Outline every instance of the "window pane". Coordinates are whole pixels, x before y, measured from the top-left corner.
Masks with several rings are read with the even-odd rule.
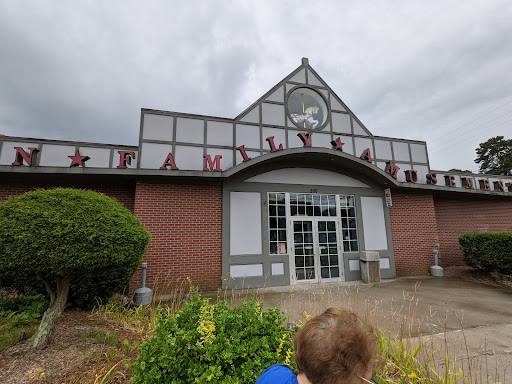
[[[334,221],[331,221],[327,222],[327,229],[330,231],[334,231],[336,230],[336,226]]]
[[[321,268],[321,277],[324,278],[330,278],[329,272],[329,268],[328,267],[325,267]]]
[[[270,254],[277,254],[277,243],[273,242],[271,242],[270,245]]]
[[[277,228],[277,219],[275,217],[271,217],[269,220],[269,224],[270,228]]]
[[[335,278],[339,277],[339,268],[337,267],[333,267],[335,268],[330,268],[331,274],[332,277]]]

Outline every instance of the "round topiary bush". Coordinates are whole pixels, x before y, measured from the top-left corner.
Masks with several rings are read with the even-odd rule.
[[[211,305],[208,300],[194,295],[185,305],[183,309],[166,318],[161,319],[160,323],[156,326],[152,338],[143,344],[137,360],[133,368],[132,382],[136,384],[151,383],[255,383],[259,375],[269,366],[275,363],[284,363],[294,365],[292,349],[293,332],[282,326],[285,319],[279,309],[269,309],[263,313],[261,303],[257,303],[253,300],[242,302],[239,306],[230,308],[225,300]]]
[[[66,305],[69,289],[72,284],[77,301],[82,297],[85,306],[95,295],[104,298],[121,289],[127,284],[139,264],[151,236],[142,226],[134,215],[114,199],[94,191],[65,188],[46,189],[41,189],[10,197],[7,201],[0,203],[0,282],[10,282],[14,285],[28,284],[33,285],[37,282],[44,285],[50,297],[50,306],[44,317],[40,327],[34,338],[34,346],[43,346],[47,344],[57,319]]]

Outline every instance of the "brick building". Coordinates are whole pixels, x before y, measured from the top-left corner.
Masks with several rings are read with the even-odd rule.
[[[139,146],[125,146],[0,136],[0,200],[39,187],[65,186],[94,189],[116,198],[135,214],[153,235],[143,260],[148,262],[148,285],[172,286],[189,277],[203,289],[217,289],[227,275],[232,286],[275,286],[325,281],[360,280],[360,256],[363,251],[379,251],[382,278],[410,275],[426,275],[433,262],[433,249],[438,246],[441,266],[463,264],[462,255],[458,245],[458,234],[469,231],[502,231],[512,229],[512,177],[450,173],[430,169],[426,142],[374,136],[312,68],[305,58],[299,67],[234,119],[142,109]],[[141,275],[139,270],[132,279],[131,289],[138,287]]]

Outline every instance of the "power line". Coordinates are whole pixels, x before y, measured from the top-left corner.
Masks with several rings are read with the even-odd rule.
[[[499,116],[494,119],[488,121],[470,130],[465,132],[464,134],[467,134],[490,123],[499,119],[508,114],[512,113],[512,110],[511,110]],[[453,138],[438,145],[434,145],[434,147],[439,146],[443,146],[443,145],[456,140],[459,140],[461,136],[457,136],[459,137]]]
[[[456,128],[450,132],[446,134],[444,134],[437,138],[429,142],[431,143],[435,142],[448,135],[449,135],[454,132],[459,130],[477,120],[501,108],[511,103],[512,103],[512,100],[509,101],[497,107],[492,110],[481,115],[470,121]]]
[[[498,127],[502,125],[511,121],[512,121],[512,119],[510,119],[508,120],[483,131],[482,131],[475,135],[460,141],[459,142],[458,144],[469,140],[473,138],[478,136],[483,133]],[[435,154],[443,151],[452,147],[452,145],[447,146],[438,150],[434,150],[431,154]]]

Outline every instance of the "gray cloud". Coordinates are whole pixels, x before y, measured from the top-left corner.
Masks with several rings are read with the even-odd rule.
[[[259,2],[206,1],[184,2],[152,1],[68,2],[10,1],[0,2],[0,85],[0,133],[17,136],[125,144],[137,144],[141,107],[227,117],[237,115],[299,65],[301,57],[309,57],[314,68],[375,135],[425,140],[430,146],[432,168],[476,168],[474,150],[479,143],[499,134],[511,137],[510,123],[493,128],[506,108],[485,117],[498,120],[478,128],[486,119],[481,119],[453,133],[454,129],[504,103],[511,97],[512,79],[509,74],[512,63],[512,3],[505,1],[475,1],[392,2],[371,3],[330,1],[304,2]],[[444,149],[455,136],[452,150]]]

